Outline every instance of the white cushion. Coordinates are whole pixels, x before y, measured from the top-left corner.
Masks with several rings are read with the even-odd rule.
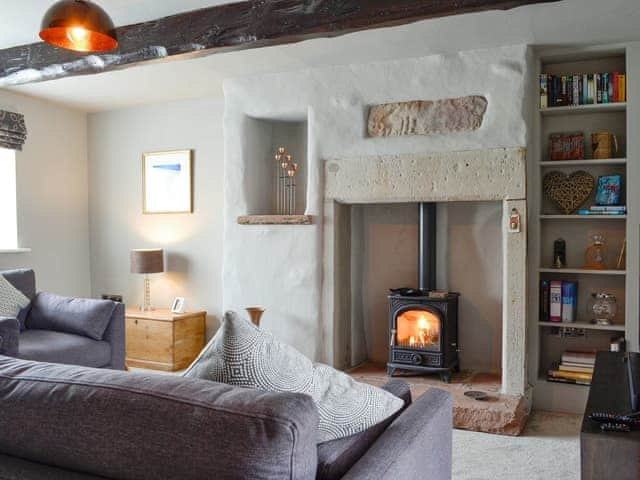
[[[258,328],[233,312],[226,312],[223,324],[215,336],[183,375],[244,387],[270,391],[306,393],[312,397],[318,409],[320,417],[318,443],[345,437],[359,433],[388,418],[403,407],[403,401],[380,388],[357,382],[344,373],[324,364],[314,364],[306,357],[295,349],[275,339],[273,335]]]

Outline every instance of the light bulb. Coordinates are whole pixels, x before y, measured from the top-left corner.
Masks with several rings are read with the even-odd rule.
[[[67,37],[69,40],[75,47],[82,48],[86,45],[89,35],[89,31],[82,27],[73,27],[67,30]]]

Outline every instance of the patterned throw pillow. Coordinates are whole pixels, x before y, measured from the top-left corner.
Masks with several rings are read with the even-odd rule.
[[[349,376],[326,365],[312,363],[309,359],[293,348],[276,340],[272,334],[259,329],[233,312],[228,312],[220,329],[194,362],[183,375],[244,387],[279,392],[305,393],[312,397],[318,409],[320,417],[318,443],[345,437],[361,432],[391,416],[403,407],[403,401],[382,389],[355,381]]]
[[[21,310],[29,305],[30,301],[21,291],[16,288],[2,275],[0,275],[0,317],[17,318]]]

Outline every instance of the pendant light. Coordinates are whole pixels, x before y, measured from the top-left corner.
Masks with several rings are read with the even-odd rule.
[[[42,40],[52,45],[66,49],[82,52],[101,52],[115,49],[119,44],[116,38],[114,25],[108,14],[99,6],[87,0],[60,0],[50,7],[43,18],[39,35]]]

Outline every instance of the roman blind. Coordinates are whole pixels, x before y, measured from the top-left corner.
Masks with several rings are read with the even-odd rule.
[[[0,110],[0,147],[16,150],[21,150],[27,136],[27,130],[25,125],[24,116],[21,114]]]

